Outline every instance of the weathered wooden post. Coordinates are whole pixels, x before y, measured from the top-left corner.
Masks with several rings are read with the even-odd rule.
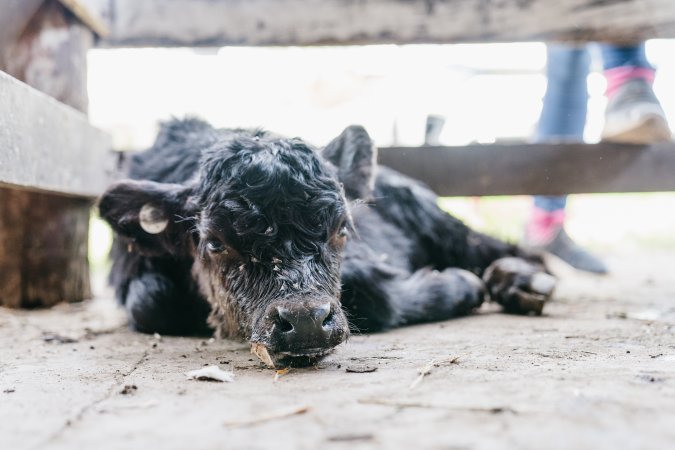
[[[31,307],[50,306],[62,301],[75,302],[91,297],[87,255],[88,229],[91,200],[44,192],[33,192],[0,186],[0,305],[12,307]],[[87,111],[86,54],[94,39],[94,32],[60,2],[55,0],[40,1],[29,0],[2,8],[0,25],[14,26],[16,35],[0,37],[0,69],[81,112]],[[27,133],[44,133],[51,129],[36,122],[24,124]],[[66,152],[66,149],[54,148],[53,152]],[[68,169],[64,167],[53,167],[55,171]],[[64,156],[64,161],[77,162]],[[32,161],[26,160],[26,168]]]

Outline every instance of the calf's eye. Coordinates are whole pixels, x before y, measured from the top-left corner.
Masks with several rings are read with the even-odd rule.
[[[220,253],[225,251],[225,247],[223,243],[217,240],[213,239],[208,239],[206,242],[206,247],[209,252],[214,253]]]

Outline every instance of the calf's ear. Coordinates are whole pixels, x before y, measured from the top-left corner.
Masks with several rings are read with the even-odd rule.
[[[196,208],[190,201],[191,188],[177,184],[160,183],[149,181],[121,180],[109,187],[99,200],[99,211],[102,218],[108,222],[116,233],[131,246],[142,254],[150,256],[186,254],[190,249],[193,221],[188,219],[196,214]]]
[[[337,167],[339,180],[343,183],[347,199],[369,199],[372,195],[376,165],[377,150],[365,129],[357,124],[348,127],[325,147],[322,152],[323,157]]]

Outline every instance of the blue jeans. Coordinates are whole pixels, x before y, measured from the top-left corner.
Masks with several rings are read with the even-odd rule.
[[[586,80],[589,72],[590,58],[587,46],[572,46],[561,44],[548,44],[547,49],[547,88],[544,98],[542,110],[535,134],[535,142],[563,141],[568,142],[583,142],[583,137],[586,119],[588,96]],[[627,66],[652,68],[645,55],[645,48],[643,43],[636,46],[622,47],[605,44],[600,45],[604,70]],[[566,196],[534,196],[535,207],[549,211],[564,209],[566,204]]]

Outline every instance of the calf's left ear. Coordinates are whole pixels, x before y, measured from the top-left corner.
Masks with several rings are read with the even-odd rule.
[[[190,202],[191,189],[183,185],[131,180],[122,180],[109,187],[99,200],[99,211],[102,218],[108,222],[116,233],[127,240],[140,253],[150,256],[157,256],[165,254],[179,255],[189,251],[190,229],[193,224],[184,218],[196,215],[196,209]]]
[[[325,147],[322,152],[323,157],[337,167],[339,180],[343,183],[347,199],[369,199],[372,195],[376,166],[377,150],[365,129],[357,124],[348,127]]]

